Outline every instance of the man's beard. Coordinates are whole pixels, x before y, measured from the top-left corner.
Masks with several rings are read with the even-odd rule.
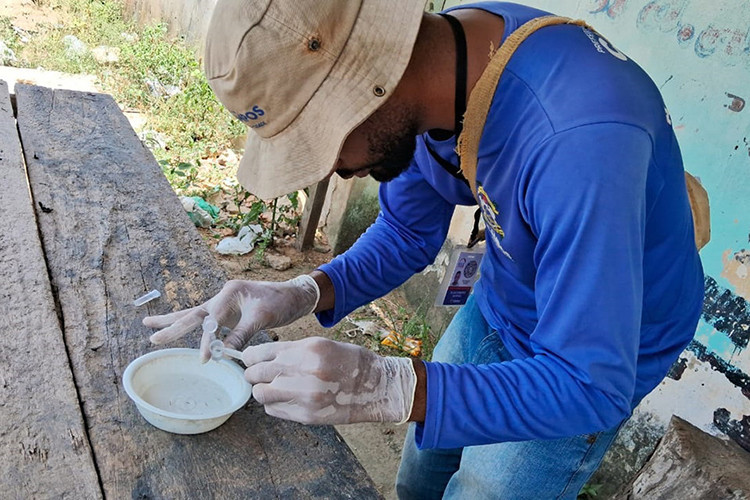
[[[389,182],[408,169],[411,164],[416,148],[416,138],[418,134],[416,126],[412,123],[405,123],[397,133],[378,134],[370,140],[369,152],[372,157],[382,158],[370,171],[370,176],[378,182]]]

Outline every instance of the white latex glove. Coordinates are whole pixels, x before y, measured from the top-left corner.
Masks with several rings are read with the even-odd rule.
[[[232,329],[224,341],[226,346],[235,349],[242,349],[255,332],[265,329],[269,329],[287,325],[314,311],[317,306],[320,294],[319,287],[310,275],[303,275],[284,282],[261,282],[234,280],[227,282],[219,293],[205,303],[195,307],[160,316],[150,316],[143,319],[144,326],[160,329],[150,337],[151,342],[158,345],[168,343],[182,337],[201,325],[205,317],[209,315],[221,326]],[[208,331],[203,333],[201,341],[201,358],[204,363],[210,358],[209,343],[213,340],[214,332]]]
[[[243,352],[243,360],[246,365],[245,377],[253,386],[253,397],[265,406],[266,414],[307,424],[335,424],[365,422],[406,422],[411,414],[417,379],[411,360],[406,358],[382,357],[360,346],[337,342],[318,337],[314,337],[292,342],[278,342],[249,347]]]

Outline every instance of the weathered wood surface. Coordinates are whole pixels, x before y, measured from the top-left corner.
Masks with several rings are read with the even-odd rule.
[[[18,135],[6,83],[0,80],[0,203],[5,213],[0,219],[0,457],[0,498],[100,498],[101,494],[55,307],[31,203]]]
[[[704,432],[679,417],[673,416],[668,429],[653,455],[636,477],[630,487],[614,496],[619,500],[674,500],[678,499],[701,500],[750,500],[750,454],[732,441],[719,439]]]
[[[319,223],[329,184],[329,177],[309,188],[309,197],[303,212],[296,245],[299,250],[305,250],[311,248],[314,244],[315,235]]]
[[[218,292],[226,278],[194,228],[149,151],[145,149],[110,96],[17,85],[18,122],[51,280],[60,302],[66,342],[105,496],[113,498],[377,498],[375,487],[349,449],[331,427],[307,427],[267,417],[260,406],[252,404],[236,413],[225,425],[205,435],[177,436],[155,429],[144,421],[122,388],[121,376],[129,361],[153,349],[147,338],[151,332],[140,324],[142,317],[196,305]],[[163,297],[136,310],[131,301],[151,289],[161,290]],[[178,345],[198,346],[197,333]]]

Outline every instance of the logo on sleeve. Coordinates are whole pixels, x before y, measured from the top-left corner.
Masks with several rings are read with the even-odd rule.
[[[620,60],[624,61],[628,61],[628,57],[624,54],[612,46],[610,42],[592,30],[583,27],[582,29],[597,51],[602,54],[608,53]]]
[[[501,226],[497,220],[499,213],[495,206],[484,189],[480,184],[477,191],[477,196],[482,215],[486,227],[486,231],[493,243],[506,257],[513,261],[512,256],[502,247],[502,241],[505,237],[505,233]]]

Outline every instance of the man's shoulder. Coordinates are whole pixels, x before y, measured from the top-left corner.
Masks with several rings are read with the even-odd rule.
[[[480,9],[504,17],[508,21],[508,26],[512,28],[536,17],[550,14],[549,12],[531,7],[529,6],[511,2],[489,1],[479,1],[466,3],[446,9],[444,12],[449,12],[453,10],[466,9]]]
[[[522,88],[531,95],[556,131],[597,122],[614,122],[629,123],[649,130],[665,120],[664,103],[657,87],[645,71],[626,54],[617,49],[613,44],[596,32],[586,27],[567,25],[546,28],[540,31],[537,36],[524,42],[508,65],[506,79],[501,83],[511,87]]]

